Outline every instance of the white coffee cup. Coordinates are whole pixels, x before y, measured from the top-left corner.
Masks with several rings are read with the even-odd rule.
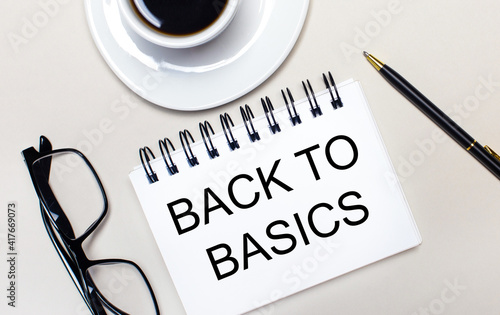
[[[150,42],[164,47],[173,48],[189,48],[203,44],[211,40],[220,34],[230,23],[236,14],[240,1],[241,0],[229,0],[225,6],[222,13],[218,17],[210,26],[196,33],[183,36],[173,36],[162,33],[154,29],[141,19],[132,4],[133,0],[117,0],[121,15],[127,24],[140,36]],[[218,0],[213,0],[214,5],[216,5]]]

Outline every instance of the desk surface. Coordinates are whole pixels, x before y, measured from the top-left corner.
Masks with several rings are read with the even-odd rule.
[[[20,153],[22,149],[37,144],[40,133],[48,136],[55,147],[77,147],[104,123],[108,129],[90,143],[87,153],[105,186],[110,200],[110,213],[94,242],[99,245],[90,250],[93,257],[124,257],[136,261],[149,275],[164,314],[185,314],[156,246],[127,175],[138,162],[138,148],[145,145],[154,146],[159,136],[175,138],[179,129],[196,129],[199,120],[217,121],[219,113],[227,112],[237,118],[239,105],[256,103],[262,95],[280,100],[279,90],[285,86],[300,90],[300,80],[308,78],[318,86],[322,86],[320,74],[331,69],[338,82],[351,78],[361,81],[389,153],[423,238],[422,245],[277,302],[251,314],[491,314],[499,312],[500,252],[500,206],[499,181],[449,138],[440,135],[437,127],[384,81],[365,60],[360,51],[367,50],[396,69],[482,143],[500,150],[500,64],[498,55],[500,32],[500,2],[491,0],[471,1],[390,0],[358,1],[311,1],[306,22],[298,42],[283,65],[263,84],[238,100],[211,110],[187,113],[164,109],[143,100],[130,91],[109,69],[94,44],[88,29],[83,4],[79,1],[43,0],[39,1],[1,1],[0,25],[3,35],[0,46],[1,133],[4,137],[0,174],[0,240],[0,288],[8,287],[7,238],[7,209],[9,201],[17,202],[17,257],[16,308],[7,307],[6,290],[0,300],[0,312],[12,314],[87,314],[82,300],[55,253],[41,223],[37,199]],[[22,37],[23,25],[43,11],[40,3],[52,3],[56,10],[27,37]],[[129,111],[115,112],[113,103],[130,101]]]

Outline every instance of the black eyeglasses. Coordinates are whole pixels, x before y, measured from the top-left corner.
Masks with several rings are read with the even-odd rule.
[[[121,259],[108,259],[92,260],[87,257],[82,245],[87,238],[95,231],[108,212],[108,201],[102,184],[96,172],[88,160],[80,151],[73,149],[64,149],[52,150],[52,146],[46,137],[40,136],[39,152],[33,146],[22,151],[28,169],[36,192],[39,198],[43,223],[54,246],[72,279],[92,314],[96,315],[115,314],[160,314],[156,298],[147,277],[138,265],[132,261]]]

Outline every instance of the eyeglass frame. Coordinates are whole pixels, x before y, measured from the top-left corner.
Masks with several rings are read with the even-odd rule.
[[[104,219],[108,211],[108,200],[103,185],[91,163],[82,152],[72,148],[66,148],[53,150],[50,142],[43,134],[40,138],[40,148],[38,152],[33,146],[22,151],[34,188],[39,199],[43,223],[51,241],[70,276],[92,314],[97,315],[106,315],[103,304],[112,312],[119,315],[127,314],[106,299],[94,283],[88,271],[92,267],[105,264],[128,264],[134,267],[140,274],[149,291],[156,313],[160,314],[159,308],[155,294],[144,272],[135,262],[123,259],[106,259],[92,260],[87,257],[83,248],[82,244],[97,228]],[[36,172],[33,165],[36,161],[46,161],[42,159],[61,153],[72,153],[79,156],[90,170],[95,179],[102,194],[104,203],[101,215],[87,229],[83,234],[72,239],[66,234],[75,235],[68,218],[59,204],[48,182],[52,158],[48,159],[40,168],[41,174]],[[39,179],[42,175],[47,181],[46,187],[41,187]],[[52,216],[50,212],[57,214],[57,220]],[[56,232],[62,242],[57,238]]]

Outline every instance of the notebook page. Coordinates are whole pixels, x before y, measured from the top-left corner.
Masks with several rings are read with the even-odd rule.
[[[274,111],[283,131],[271,134],[264,116],[255,119],[254,124],[262,140],[251,143],[243,124],[231,129],[242,148],[229,151],[224,135],[220,133],[213,137],[214,144],[220,152],[220,156],[210,161],[202,140],[191,147],[200,162],[199,166],[189,167],[182,149],[171,155],[179,170],[179,174],[169,175],[161,158],[151,163],[159,178],[158,182],[149,184],[141,166],[129,174],[164,260],[185,308],[188,314],[241,314],[266,304],[272,296],[282,298],[420,244],[420,236],[358,81],[338,86],[344,107],[333,110],[327,90],[316,94],[324,115],[313,118],[306,100],[295,102],[303,123],[292,127],[285,106]],[[236,125],[242,120],[233,118]]]

